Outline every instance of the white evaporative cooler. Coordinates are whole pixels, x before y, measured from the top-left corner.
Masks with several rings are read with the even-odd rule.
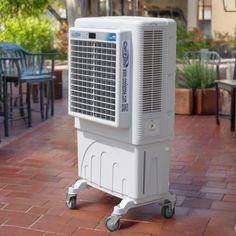
[[[169,192],[169,181],[170,141],[173,136],[174,124],[175,67],[176,53],[176,23],[170,19],[143,17],[124,17],[106,17],[84,18],[76,19],[74,27],[70,28],[69,35],[69,114],[75,117],[75,126],[77,130],[78,146],[78,174],[80,178],[73,186],[69,188],[66,202],[69,208],[76,208],[76,197],[80,190],[86,187],[91,186],[122,199],[119,205],[115,206],[111,215],[106,220],[105,225],[111,231],[117,230],[120,226],[120,218],[131,208],[157,201],[162,205],[162,215],[167,218],[173,217],[176,200],[175,194]]]

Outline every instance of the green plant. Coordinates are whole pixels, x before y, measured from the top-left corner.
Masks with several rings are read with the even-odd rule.
[[[184,25],[179,21],[177,21],[177,32],[176,49],[176,55],[178,59],[182,59],[185,53],[185,52],[189,51],[189,46],[186,42],[186,41],[189,37],[189,35]]]
[[[215,31],[214,33],[214,37],[211,43],[212,47],[213,50],[219,53],[222,58],[228,58],[233,56],[232,54],[232,50],[235,46],[235,41],[233,37],[228,33],[220,32]]]
[[[60,56],[57,58],[60,59],[65,60],[67,58],[68,48],[68,27],[65,23],[60,29],[55,36],[55,40],[54,42],[55,48],[56,48],[59,53],[60,51]]]
[[[230,45],[230,46],[234,46],[232,45],[234,40],[233,38],[228,32],[224,33],[216,31],[214,31],[214,39],[213,43],[218,43],[218,44],[222,43],[226,43]]]
[[[203,61],[199,60],[198,61],[190,63],[191,64],[185,64],[177,69],[177,74],[176,87],[181,88],[188,88],[195,89],[199,88],[203,89],[213,87],[214,85],[214,81],[216,80],[217,76],[216,70],[213,65],[208,64]]]
[[[190,31],[187,31],[185,26],[179,21],[177,21],[177,34],[176,51],[176,55],[178,59],[182,59],[185,53],[189,51],[195,51],[205,48],[211,49],[211,39],[205,37],[204,32],[198,28],[195,28]]]
[[[51,22],[45,17],[38,18],[34,17],[30,17],[24,18],[26,17],[17,16],[19,17],[12,18],[7,20],[1,24],[0,33],[0,41],[5,42],[14,42],[20,45],[29,51],[34,52],[42,52],[51,51],[53,48],[54,37],[56,33],[52,26]]]
[[[44,12],[51,0],[29,0],[31,1],[25,0],[1,0],[0,3],[0,21],[5,21],[5,20],[13,18],[17,16],[22,16],[26,17],[31,16],[38,16],[42,14]]]

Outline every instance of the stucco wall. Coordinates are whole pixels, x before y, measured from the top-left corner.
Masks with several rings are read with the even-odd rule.
[[[187,10],[187,16],[188,14],[187,21],[187,28],[190,30],[196,27],[197,27],[197,19],[198,5],[198,1],[196,0],[188,0],[187,5],[188,9]]]
[[[212,0],[212,35],[214,38],[214,33],[215,31],[219,32],[224,33],[228,32],[230,35],[234,36],[235,32],[236,24],[236,12],[226,12],[224,11],[223,2],[218,0]]]

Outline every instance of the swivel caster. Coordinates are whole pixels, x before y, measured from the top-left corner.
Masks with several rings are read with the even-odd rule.
[[[161,212],[162,216],[166,218],[167,219],[168,219],[172,218],[175,213],[175,207],[172,207],[171,203],[170,202],[166,202],[164,206],[162,206]]]
[[[76,199],[77,199],[76,195],[71,195],[73,196],[68,195],[66,201],[67,207],[70,209],[76,209]]]
[[[119,229],[121,224],[120,225],[120,221],[119,217],[115,216],[110,216],[108,217],[107,217],[105,221],[105,225],[108,230],[112,232],[117,230]]]

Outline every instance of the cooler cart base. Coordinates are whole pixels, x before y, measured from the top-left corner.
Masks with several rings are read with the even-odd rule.
[[[170,218],[174,215],[175,211],[176,200],[176,196],[174,193],[168,192],[167,193],[158,195],[158,198],[156,195],[156,199],[147,202],[140,200],[136,200],[128,198],[129,197],[124,197],[118,205],[114,207],[114,209],[112,213],[109,217],[106,218],[105,223],[106,228],[110,231],[115,231],[119,229],[120,227],[120,218],[124,215],[132,208],[138,207],[144,205],[150,204],[156,202],[158,202],[162,207],[161,212],[164,218]],[[68,208],[70,209],[74,209],[76,208],[76,204],[77,194],[82,190],[88,187],[91,187],[87,181],[82,179],[79,179],[73,186],[69,187],[66,202]]]

